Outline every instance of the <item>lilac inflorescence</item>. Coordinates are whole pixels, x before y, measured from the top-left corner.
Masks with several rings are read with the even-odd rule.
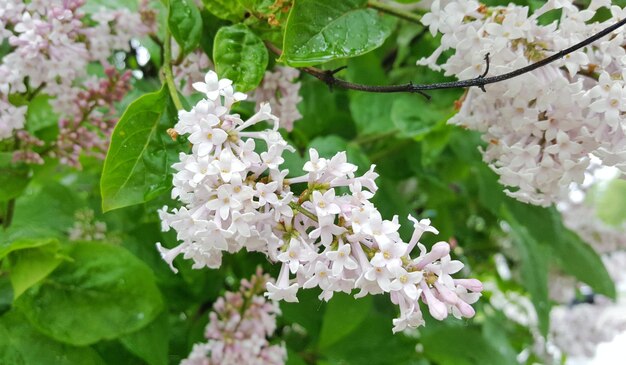
[[[474,310],[470,304],[478,299],[483,286],[477,279],[455,279],[451,277],[465,266],[450,257],[450,244],[438,241],[429,251],[419,241],[424,232],[438,233],[428,219],[419,220],[412,217],[414,231],[410,241],[400,239],[398,217],[387,221],[370,201],[377,189],[374,165],[361,176],[355,175],[357,167],[347,161],[346,152],[339,152],[331,158],[321,158],[315,149],[309,149],[309,159],[303,166],[304,175],[287,178],[288,170],[282,168],[284,152],[293,150],[278,132],[279,120],[273,115],[269,104],[263,104],[257,113],[246,120],[229,112],[233,104],[246,98],[244,94],[234,91],[231,80],[221,79],[211,70],[202,82],[193,83],[194,88],[207,96],[188,111],[179,111],[179,120],[174,128],[178,134],[185,134],[192,145],[192,154],[180,153],[180,161],[172,165],[178,172],[174,175],[172,197],[182,202],[182,207],[170,210],[166,206],[159,212],[164,230],[175,229],[180,245],[170,249],[157,245],[162,256],[176,272],[173,261],[179,254],[192,261],[194,268],[219,268],[224,252],[236,252],[243,249],[265,253],[270,261],[280,263],[281,271],[275,283],[268,283],[266,296],[272,299],[296,302],[299,288],[321,287],[320,299],[329,300],[335,292],[357,292],[356,297],[372,294],[390,293],[391,301],[400,307],[400,317],[394,320],[394,332],[424,324],[418,301],[425,303],[434,318],[441,320],[452,314],[457,318],[474,316]],[[260,131],[247,129],[260,122],[269,123],[273,128]],[[299,187],[302,192],[296,196],[291,187]],[[343,188],[350,193],[340,194],[338,188]]]

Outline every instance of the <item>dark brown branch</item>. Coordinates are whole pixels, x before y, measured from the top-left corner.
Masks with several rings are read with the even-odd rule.
[[[489,59],[487,54],[485,57],[486,65],[486,69],[484,73],[476,78],[464,80],[449,82],[426,84],[414,84],[410,82],[405,84],[391,85],[367,85],[349,82],[341,79],[337,79],[334,75],[339,70],[333,70],[327,71],[312,67],[303,67],[302,70],[312,75],[325,83],[331,88],[336,87],[367,92],[380,93],[393,93],[402,92],[419,93],[428,98],[430,97],[422,91],[459,88],[468,88],[474,86],[478,87],[485,91],[484,86],[490,84],[508,80],[532,71],[558,60],[569,54],[574,52],[600,39],[626,24],[626,18],[625,18],[573,46],[558,52],[551,56],[527,66],[521,68],[498,76],[486,77],[489,70]],[[279,55],[283,52],[279,49],[270,43],[266,43],[267,47],[273,52]]]
[[[420,94],[430,100],[430,96],[419,90],[411,91],[413,90],[406,90],[389,91],[389,88],[394,88],[404,85],[392,85],[388,86],[370,85],[359,84],[346,81],[335,77],[334,75],[348,66],[343,66],[333,70],[323,70],[313,67],[304,67],[298,68],[303,71],[317,78],[328,85],[331,90],[336,86],[340,88],[369,92],[385,93],[392,92],[415,92]],[[282,51],[270,42],[265,42],[268,49],[280,57]]]

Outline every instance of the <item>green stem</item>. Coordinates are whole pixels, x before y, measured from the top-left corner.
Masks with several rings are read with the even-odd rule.
[[[369,0],[367,4],[370,7],[402,19],[421,24],[421,15],[417,14],[394,7],[386,3],[381,2],[373,0]]]
[[[399,141],[394,145],[388,148],[377,153],[375,153],[370,156],[370,160],[373,162],[377,162],[383,158],[413,142],[413,140],[409,139],[404,139],[406,140]]]
[[[395,135],[400,131],[397,129],[393,129],[393,130],[386,132],[377,134],[367,135],[360,137],[356,138],[353,142],[360,145],[367,144],[373,142],[390,137],[391,137]]]
[[[318,222],[316,215],[304,208],[300,205],[294,202],[290,202],[289,205],[291,208],[301,213],[312,220],[316,222]]]
[[[184,108],[178,94],[174,81],[172,70],[171,59],[172,55],[171,48],[171,41],[172,41],[170,32],[167,29],[165,38],[164,49],[164,57],[163,68],[167,85],[173,102],[177,110],[183,110]]]

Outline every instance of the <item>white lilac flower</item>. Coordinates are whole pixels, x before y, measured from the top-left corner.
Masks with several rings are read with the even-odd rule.
[[[555,62],[519,77],[485,86],[485,92],[477,88],[470,88],[461,99],[460,111],[448,122],[482,132],[487,147],[482,151],[484,159],[500,177],[500,182],[509,187],[504,192],[524,202],[546,206],[563,199],[567,195],[570,183],[580,180],[583,172],[589,165],[589,155],[596,155],[605,165],[616,166],[626,172],[626,154],[624,150],[626,135],[626,96],[625,92],[626,62],[623,30],[617,31]],[[605,0],[592,0],[587,9],[580,9],[567,0],[548,1],[531,15],[527,6],[512,5],[486,8],[473,1],[433,1],[430,13],[424,15],[422,21],[433,34],[442,33],[441,46],[430,56],[420,59],[417,63],[462,79],[477,77],[483,73],[487,66],[483,58],[489,53],[489,76],[501,75],[540,60],[575,44],[622,19],[626,11]],[[561,9],[561,16],[558,22],[542,25],[539,16],[553,9]],[[612,16],[601,22],[592,19],[599,7],[610,7]],[[450,49],[455,51],[443,64],[438,64],[439,56]]]
[[[230,80],[221,80],[211,70],[203,83],[193,84],[207,96],[188,112],[181,111],[175,129],[178,133],[200,136],[189,140],[192,144],[191,154],[180,154],[180,162],[175,163],[172,196],[180,201],[184,207],[171,210],[165,207],[159,212],[164,230],[176,229],[179,246],[172,248],[157,247],[166,262],[172,266],[177,255],[193,260],[193,268],[219,267],[223,253],[242,250],[263,252],[273,262],[280,262],[281,270],[276,282],[267,284],[266,296],[272,300],[298,301],[297,293],[300,288],[319,287],[322,291],[320,299],[329,300],[335,292],[350,292],[358,288],[358,295],[389,293],[392,301],[400,307],[400,319],[394,322],[394,331],[423,324],[419,301],[424,301],[435,318],[442,319],[449,315],[472,317],[473,311],[468,303],[476,300],[482,288],[477,280],[455,282],[450,276],[462,268],[461,262],[450,260],[448,243],[438,242],[429,253],[419,241],[424,232],[438,233],[428,220],[418,220],[412,217],[414,232],[409,242],[404,242],[398,233],[399,225],[397,215],[391,220],[385,219],[370,201],[377,189],[373,167],[360,176],[356,176],[357,166],[348,162],[344,150],[329,159],[321,157],[315,149],[309,149],[309,160],[303,166],[304,175],[286,178],[288,171],[282,168],[284,150],[293,150],[276,130],[279,120],[272,114],[270,104],[263,104],[256,114],[245,120],[230,112],[230,107],[243,97],[233,90]],[[250,131],[246,128],[263,121],[269,122],[274,129]],[[414,246],[420,247],[420,255],[412,260],[410,252]],[[229,136],[217,140],[203,136],[208,130],[213,135]],[[304,186],[300,195],[293,194],[292,186]],[[209,143],[211,148],[198,148]]]
[[[326,255],[331,262],[332,274],[337,277],[341,275],[344,269],[350,270],[354,270],[358,268],[357,262],[352,258],[350,254],[351,250],[351,246],[348,244],[344,244],[340,246],[336,250],[327,251]]]
[[[27,108],[26,106],[16,107],[14,106],[7,101],[5,101],[0,98],[0,140],[11,137],[14,131],[22,129],[24,125]]]
[[[294,122],[302,118],[302,116],[296,107],[302,99],[299,92],[301,86],[300,82],[294,82],[299,76],[299,71],[293,68],[277,66],[274,72],[267,71],[260,85],[254,92],[253,98],[257,103],[256,109],[259,110],[262,103],[270,103],[273,107],[273,111],[280,121],[280,126],[289,131],[293,129]]]

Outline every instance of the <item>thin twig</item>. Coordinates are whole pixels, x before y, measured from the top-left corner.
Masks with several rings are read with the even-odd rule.
[[[468,88],[474,86],[478,87],[485,91],[484,86],[486,85],[508,80],[532,71],[549,64],[594,42],[607,35],[626,24],[626,18],[574,45],[542,60],[521,68],[498,76],[486,77],[489,67],[489,60],[487,54],[485,58],[486,64],[486,69],[484,73],[476,78],[458,81],[426,84],[414,84],[410,82],[405,84],[391,85],[367,85],[349,82],[341,79],[337,79],[334,75],[338,70],[331,70],[327,71],[312,67],[306,67],[300,68],[305,72],[310,74],[327,84],[330,88],[337,87],[346,89],[377,93],[396,93],[400,92],[419,93],[429,98],[423,91],[459,88]],[[267,47],[273,52],[279,55],[283,52],[270,43],[266,43]]]
[[[389,91],[386,89],[401,86],[399,85],[382,86],[376,85],[368,85],[353,83],[344,80],[338,79],[334,76],[336,73],[348,67],[343,65],[342,67],[332,70],[324,70],[314,67],[301,67],[300,69],[324,82],[332,90],[334,86],[337,86],[344,89],[348,89],[369,92],[387,93],[392,92],[415,92],[423,95],[426,99],[430,99],[430,96],[423,92],[416,90],[417,91],[405,90]],[[266,41],[265,43],[267,48],[272,52],[279,56],[283,53],[281,50],[271,43]]]
[[[43,89],[45,86],[46,88],[46,84],[47,83],[43,82],[38,87],[28,93],[27,100],[30,101],[36,97]]]
[[[379,1],[371,0],[367,2],[368,7],[369,7],[405,20],[407,20],[416,23],[421,24],[421,15],[417,14],[397,8],[385,3]]]

